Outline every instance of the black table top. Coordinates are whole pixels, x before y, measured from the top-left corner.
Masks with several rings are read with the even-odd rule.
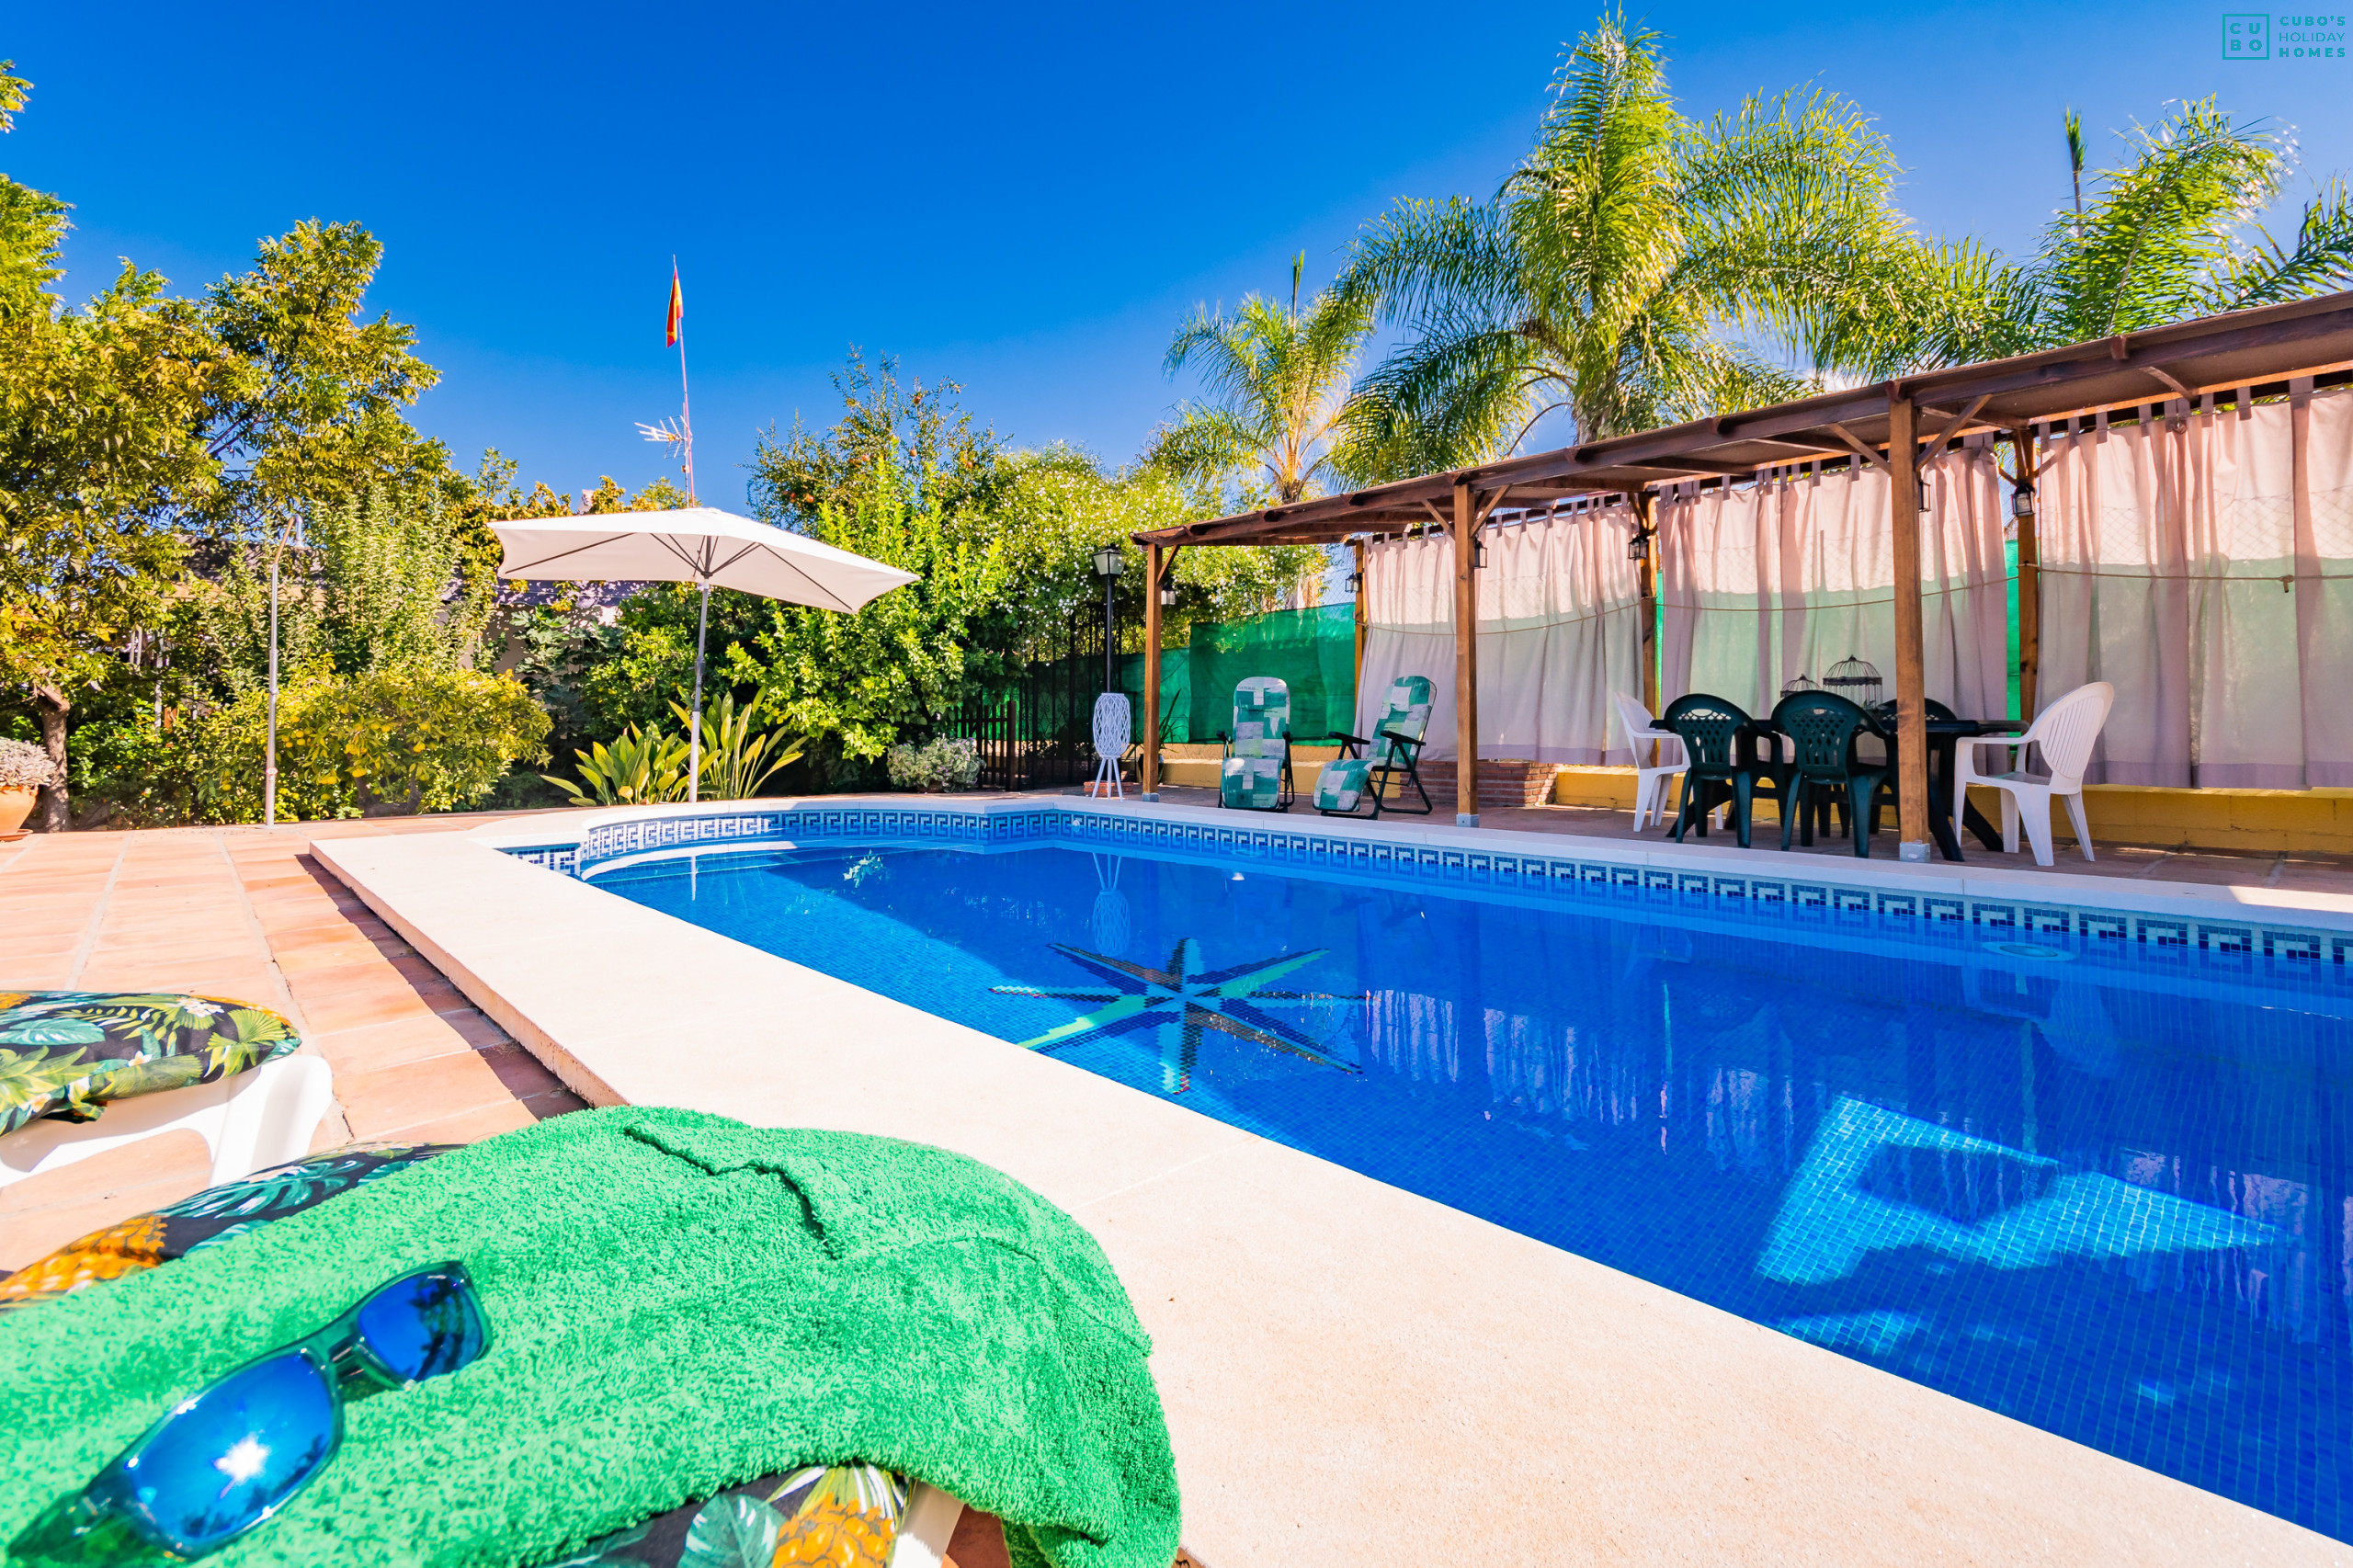
[[[2029,721],[2006,718],[1976,720],[1957,718],[1949,720],[1929,718],[1926,722],[1927,734],[1932,738],[1961,738],[2021,731],[2028,727]],[[1746,728],[1762,733],[1779,733],[1769,717],[1752,718]],[[1673,733],[1673,726],[1665,716],[1654,718],[1650,726],[1654,731]],[[1872,732],[1886,736],[1894,733],[1893,723],[1882,725],[1873,722]]]

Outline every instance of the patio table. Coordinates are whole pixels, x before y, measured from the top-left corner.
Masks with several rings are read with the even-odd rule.
[[[2027,727],[2027,721],[2009,719],[1930,719],[1926,722],[1930,763],[1928,787],[1931,834],[1945,859],[1961,862],[1962,856],[1952,821],[1950,781],[1954,774],[1956,747],[1961,739],[2017,733]],[[2002,849],[2000,832],[1972,804],[1964,804],[1962,823],[1989,850]],[[1768,717],[1753,720],[1742,732],[1760,752],[1780,733]],[[1891,769],[1897,755],[1895,731],[1874,724],[1870,731],[1886,742]],[[1662,717],[1654,719],[1650,728],[1672,734],[1673,727]]]

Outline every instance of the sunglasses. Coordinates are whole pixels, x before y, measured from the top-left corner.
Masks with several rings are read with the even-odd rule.
[[[116,1457],[80,1492],[51,1506],[10,1546],[13,1556],[63,1562],[110,1563],[163,1556],[181,1562],[201,1558],[267,1520],[326,1468],[342,1440],[346,1398],[404,1388],[459,1370],[480,1358],[491,1341],[478,1298],[463,1267],[450,1261],[396,1278],[318,1331],[219,1379],[177,1405]]]

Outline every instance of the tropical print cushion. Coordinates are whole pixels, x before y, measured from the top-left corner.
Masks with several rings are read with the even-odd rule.
[[[810,1467],[758,1479],[631,1526],[540,1568],[783,1568],[824,1564],[827,1568],[887,1568],[911,1490],[907,1478],[856,1463],[831,1467]]]
[[[1325,763],[1319,775],[1315,801],[1318,810],[1336,812],[1352,811],[1361,801],[1372,764],[1365,759],[1343,758]]]
[[[0,1133],[11,1132],[45,1115],[86,1121],[97,1118],[107,1101],[218,1080],[296,1051],[301,1042],[288,1020],[278,1014],[235,1001],[177,994],[74,992],[0,992]]]
[[[81,1238],[0,1280],[0,1309],[24,1308],[167,1263],[205,1247],[217,1245],[462,1145],[439,1143],[362,1143],[350,1145],[208,1188],[167,1208],[133,1216]]]

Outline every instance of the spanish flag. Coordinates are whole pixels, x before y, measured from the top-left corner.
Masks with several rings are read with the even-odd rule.
[[[665,346],[676,346],[679,341],[683,314],[683,298],[676,267],[674,261],[673,280],[667,310]]]

